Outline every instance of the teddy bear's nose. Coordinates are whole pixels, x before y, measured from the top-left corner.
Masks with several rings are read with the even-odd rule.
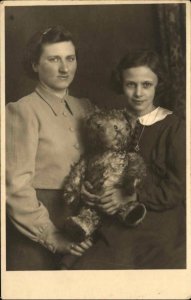
[[[97,124],[97,128],[101,128],[101,124],[97,123],[96,126]]]
[[[115,133],[120,134],[121,132],[122,131],[118,128],[114,130],[117,132]]]

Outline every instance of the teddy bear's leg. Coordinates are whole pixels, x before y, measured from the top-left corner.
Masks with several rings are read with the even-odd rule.
[[[87,238],[92,235],[92,234],[98,227],[100,222],[100,218],[96,211],[90,208],[83,207],[77,216],[72,216],[67,218],[64,225],[63,229],[67,232],[72,239],[73,240],[77,242],[81,242]]]
[[[135,202],[134,201],[129,203],[128,203],[122,207],[120,211],[118,213],[119,219],[127,226],[136,226],[145,218],[146,212],[146,208],[143,203]]]
[[[75,241],[76,242],[82,242],[87,237],[86,232],[83,227],[83,224],[80,224],[80,220],[78,216],[71,216],[73,217],[68,217],[65,222],[64,227],[64,231],[67,232],[71,239]]]
[[[140,184],[146,176],[146,167],[144,161],[142,157],[136,153],[128,153],[128,164],[124,171],[123,183],[123,187],[126,194],[129,195],[133,194],[139,186]]]

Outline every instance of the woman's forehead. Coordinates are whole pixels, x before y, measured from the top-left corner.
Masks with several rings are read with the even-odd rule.
[[[75,55],[75,48],[72,42],[70,41],[61,41],[63,42],[52,43],[48,43],[43,45],[42,48],[42,55],[49,55],[53,56],[58,55]]]
[[[126,69],[123,72],[123,78],[126,80],[133,80],[137,81],[142,80],[152,80],[152,81],[157,79],[157,75],[147,66],[137,66],[139,67],[134,67]]]

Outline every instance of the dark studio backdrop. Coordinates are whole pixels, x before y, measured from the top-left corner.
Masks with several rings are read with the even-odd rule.
[[[167,92],[164,101],[164,105],[178,112],[181,116],[185,117],[185,4],[122,4],[118,5],[78,5],[6,7],[5,39],[6,45],[6,102],[15,101],[33,91],[36,82],[26,77],[22,66],[22,62],[25,46],[27,41],[35,31],[59,24],[64,25],[74,36],[77,41],[79,49],[78,69],[70,90],[73,95],[81,97],[87,97],[99,106],[115,107],[119,107],[123,106],[123,97],[116,96],[109,86],[109,81],[111,72],[115,67],[119,60],[125,53],[127,49],[146,48],[151,48],[159,52],[164,60],[165,66],[171,82],[171,87]]]

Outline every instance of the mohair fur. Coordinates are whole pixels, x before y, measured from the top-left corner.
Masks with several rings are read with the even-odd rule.
[[[137,153],[133,153],[128,152],[128,148],[131,142],[133,130],[133,125],[134,121],[131,117],[127,117],[127,112],[120,110],[112,110],[110,111],[97,111],[88,118],[85,123],[86,137],[86,149],[85,153],[78,162],[72,168],[70,173],[65,181],[63,194],[63,198],[66,204],[70,207],[74,214],[73,216],[67,218],[63,226],[66,231],[77,241],[81,241],[90,236],[101,224],[101,212],[97,209],[85,205],[81,196],[81,188],[85,181],[90,182],[93,187],[92,193],[100,195],[105,191],[108,191],[113,188],[120,188],[125,195],[131,195],[138,189],[141,182],[147,173],[143,159]],[[146,211],[145,206],[136,201],[134,202],[121,204],[121,208],[117,214],[118,218],[126,225],[138,225],[145,215]]]

